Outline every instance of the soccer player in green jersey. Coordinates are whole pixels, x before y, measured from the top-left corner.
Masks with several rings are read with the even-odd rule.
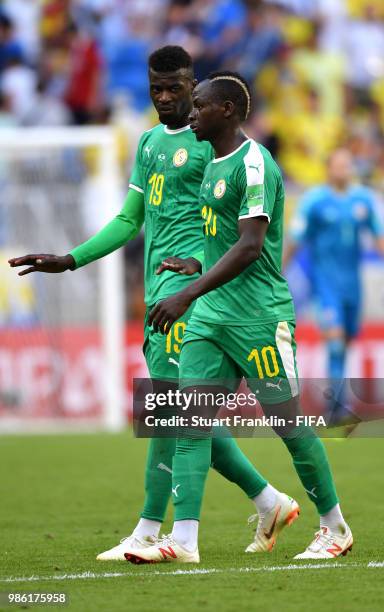
[[[209,142],[198,142],[189,125],[188,117],[192,107],[192,91],[195,84],[191,58],[182,48],[168,46],[154,52],[149,59],[149,77],[151,98],[159,116],[160,125],[144,133],[140,141],[125,203],[119,215],[93,237],[64,256],[41,254],[32,254],[10,260],[11,267],[29,265],[20,275],[37,271],[54,273],[77,269],[117,249],[136,236],[145,220],[145,300],[149,310],[158,302],[184,288],[198,276],[199,260],[187,259],[184,272],[193,272],[192,277],[165,271],[161,276],[154,273],[168,255],[184,258],[203,250],[203,240],[198,195],[205,168],[214,155]],[[148,546],[157,539],[171,493],[173,457],[176,441],[168,438],[155,438],[150,440],[145,477],[146,498],[140,519],[132,534],[118,545],[98,555],[99,560],[125,560],[124,553],[128,548]],[[220,437],[213,442],[210,464],[227,479],[236,483],[254,502],[260,518],[274,505],[277,493],[284,502],[284,510],[280,514],[278,524],[280,529],[297,516],[298,506],[294,500],[276,491],[257,471],[244,455],[231,437]],[[166,337],[154,332],[146,319],[144,353],[155,392],[176,388],[179,374],[178,365],[181,340],[192,308],[187,310]],[[265,551],[274,539],[265,539]]]
[[[341,513],[327,457],[322,443],[311,428],[300,424],[299,411],[294,332],[295,322],[293,303],[287,284],[281,273],[283,229],[284,189],[280,170],[267,150],[245,135],[240,126],[249,111],[250,95],[245,81],[237,73],[221,72],[212,75],[195,89],[193,95],[194,107],[190,117],[192,129],[199,140],[209,140],[214,147],[216,156],[207,166],[201,187],[200,202],[205,238],[204,274],[175,295],[157,304],[148,317],[154,328],[164,333],[197,301],[184,336],[180,358],[180,380],[184,389],[199,391],[198,380],[204,391],[224,376],[233,378],[246,377],[250,388],[256,390],[265,414],[290,418],[292,425],[274,429],[282,438],[292,457],[295,469],[309,497],[315,504],[320,516],[320,529],[307,549],[294,558],[332,559],[350,550],[353,542],[351,531]],[[175,520],[171,536],[144,550],[130,551],[126,556],[131,562],[199,561],[197,530],[205,481],[210,463],[212,437],[197,433],[187,436],[184,429],[184,437],[178,437],[173,464],[174,516]],[[275,502],[249,550],[258,551],[266,534],[273,537],[281,506],[278,495]],[[159,271],[177,269],[184,264],[173,257],[164,261]],[[193,531],[191,525],[195,525],[195,538],[189,537]]]

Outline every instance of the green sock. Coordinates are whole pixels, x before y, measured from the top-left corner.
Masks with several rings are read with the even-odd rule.
[[[163,522],[171,492],[172,484],[172,463],[176,445],[176,440],[172,438],[151,438],[148,450],[145,477],[145,490],[146,494],[144,508],[141,514],[142,518]]]
[[[330,510],[338,503],[338,499],[327,455],[324,446],[322,442],[311,428],[303,426],[299,426],[294,429],[288,437],[283,439],[292,457],[294,466],[299,477],[307,493],[309,498],[315,504],[320,516],[326,513]]]
[[[216,437],[212,439],[212,449],[211,466],[228,480],[238,485],[246,494],[250,498],[256,497],[265,487],[268,483],[256,469],[240,449],[236,441],[231,437]]]
[[[173,460],[172,491],[172,496],[174,507],[174,521],[187,520],[199,520],[202,501],[205,483],[211,461],[211,444],[212,440],[209,438],[191,439],[177,439],[176,450]]]
[[[145,479],[145,490],[146,494],[144,508],[141,514],[142,518],[163,522],[172,487],[172,473],[173,457],[177,443],[174,439],[162,438],[152,438],[150,442],[148,452]],[[235,440],[231,437],[212,438],[212,467],[228,480],[236,484],[245,492],[248,497],[252,498],[259,494],[263,488],[267,485],[267,481],[260,475],[238,446]]]

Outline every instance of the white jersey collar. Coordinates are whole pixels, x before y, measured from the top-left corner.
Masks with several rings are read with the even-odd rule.
[[[219,158],[214,158],[212,161],[212,163],[217,163],[225,160],[236,154],[241,148],[250,142],[252,141],[249,138],[243,142],[240,146],[233,151],[227,155]]]
[[[191,125],[188,125],[181,128],[175,129],[171,129],[167,127],[169,126],[164,126],[164,132],[170,135],[173,135],[184,132],[191,129],[190,126]]]

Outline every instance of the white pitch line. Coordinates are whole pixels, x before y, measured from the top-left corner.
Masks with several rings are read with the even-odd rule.
[[[346,564],[337,562],[333,563],[301,564],[291,564],[283,566],[273,566],[230,568],[219,569],[215,568],[183,570],[179,569],[172,571],[132,572],[107,572],[103,573],[85,572],[78,574],[68,574],[48,576],[10,577],[0,579],[0,583],[34,582],[76,580],[96,579],[125,577],[152,576],[170,576],[209,574],[240,573],[273,572],[280,571],[294,571],[311,570],[340,568],[344,569],[353,568],[363,568],[384,569],[384,562],[372,562],[367,564],[359,563],[350,563]]]

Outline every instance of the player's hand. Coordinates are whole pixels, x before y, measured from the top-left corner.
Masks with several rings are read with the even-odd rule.
[[[175,321],[179,319],[187,310],[191,303],[191,299],[187,297],[183,291],[182,291],[166,299],[159,302],[151,311],[149,315],[149,325],[153,325],[154,331],[159,332],[163,334],[167,334]]]
[[[70,269],[75,270],[75,261],[72,255],[58,256],[51,254],[30,254],[10,259],[8,262],[11,267],[30,266],[18,273],[19,277],[33,272],[60,273]]]
[[[186,275],[192,275],[198,272],[199,274],[201,271],[201,263],[196,259],[192,257],[184,259],[176,257],[169,257],[162,261],[162,262],[156,271],[156,274],[161,274],[163,271],[168,270],[179,274]]]

